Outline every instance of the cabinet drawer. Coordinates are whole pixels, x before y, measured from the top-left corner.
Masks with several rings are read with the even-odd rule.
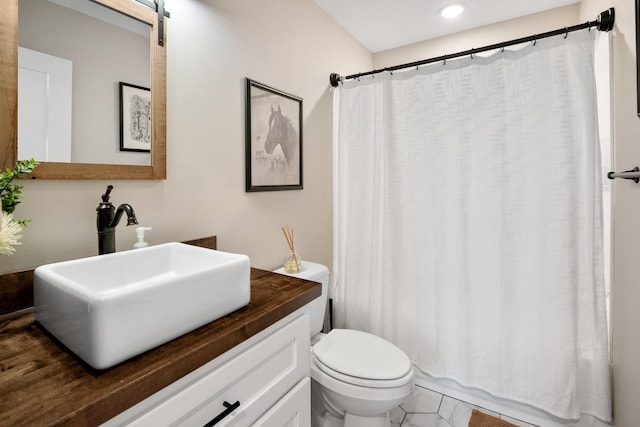
[[[293,321],[211,372],[196,380],[145,413],[131,423],[132,426],[203,426],[226,410],[228,406],[239,402],[239,406],[231,411],[215,426],[248,426],[256,420],[294,387],[303,377],[308,377],[309,367],[309,317],[305,315]]]
[[[255,427],[306,427],[310,426],[311,408],[311,392],[310,390],[311,380],[307,377],[300,382],[253,425]]]

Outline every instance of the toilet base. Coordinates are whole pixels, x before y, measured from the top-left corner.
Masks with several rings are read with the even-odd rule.
[[[311,393],[311,427],[390,427],[390,415],[388,411],[379,414],[363,415],[358,415],[345,411],[344,407],[341,408],[336,406],[336,402],[344,403],[351,402],[349,406],[352,410],[362,409],[361,405],[355,404],[353,400],[347,396],[337,395],[331,390],[323,388],[316,380],[312,378]],[[376,402],[377,407],[380,403],[384,406],[392,405],[394,407],[400,404],[406,396],[396,401],[382,402]],[[413,381],[409,389],[413,390]]]
[[[344,420],[336,417],[330,414],[326,413],[322,415],[312,413],[311,420],[311,427],[344,427]]]
[[[314,427],[390,427],[390,418],[388,413],[377,417],[364,417],[347,413],[343,419],[337,417],[328,412],[321,414],[312,412],[311,421],[311,426]]]
[[[345,414],[344,423],[344,427],[390,427],[390,423],[389,412],[375,417],[364,417],[347,413]]]

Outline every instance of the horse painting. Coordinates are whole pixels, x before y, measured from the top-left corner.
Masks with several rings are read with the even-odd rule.
[[[279,144],[286,159],[288,167],[295,166],[298,162],[299,157],[298,140],[298,136],[296,131],[291,123],[290,119],[283,115],[281,111],[280,104],[276,111],[271,105],[271,113],[269,119],[269,129],[267,137],[264,144],[265,152],[271,155]]]

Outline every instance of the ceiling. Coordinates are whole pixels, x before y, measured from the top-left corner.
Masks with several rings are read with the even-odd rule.
[[[314,0],[314,2],[366,47],[370,52],[377,52],[466,30],[535,13],[579,2],[581,0]],[[440,17],[439,10],[444,6],[453,3],[464,3],[465,11],[462,15],[448,20]]]

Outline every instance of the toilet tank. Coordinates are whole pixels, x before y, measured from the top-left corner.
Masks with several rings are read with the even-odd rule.
[[[277,273],[312,281],[319,282],[322,284],[322,292],[321,296],[315,299],[301,309],[305,313],[310,315],[311,321],[311,337],[322,331],[324,323],[327,299],[328,299],[329,269],[324,265],[306,261],[302,261],[300,272],[295,274],[285,273],[283,267],[273,271]]]

